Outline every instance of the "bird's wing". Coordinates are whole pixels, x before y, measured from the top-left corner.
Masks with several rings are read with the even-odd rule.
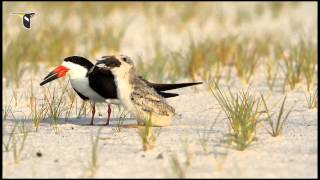
[[[26,14],[24,13],[12,13],[10,14],[17,15],[20,17],[22,17]]]
[[[139,79],[136,79],[133,87],[133,91],[130,98],[135,106],[139,111],[143,111],[149,113],[161,115],[166,115],[173,114],[174,110],[171,106],[166,103],[164,98],[163,98],[149,86]]]
[[[85,100],[83,101],[89,100],[89,98],[83,95],[74,88],[73,88],[76,93],[81,97],[81,99]]]
[[[114,77],[110,70],[109,70],[95,66],[94,65],[90,71],[89,71],[87,75],[89,80],[89,86],[101,96],[107,99],[116,99],[117,97],[117,92],[116,85],[114,79]]]

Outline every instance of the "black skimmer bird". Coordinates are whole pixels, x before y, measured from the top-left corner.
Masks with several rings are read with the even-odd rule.
[[[20,15],[18,16],[22,17],[22,22],[25,28],[30,29],[31,27],[31,18],[37,13],[13,13],[11,14]]]
[[[92,110],[92,116],[90,125],[93,125],[93,121],[95,113],[95,103],[108,103],[108,116],[106,124],[108,126],[109,122],[111,110],[110,104],[120,104],[117,93],[117,90],[114,77],[111,71],[107,71],[104,69],[98,68],[86,58],[78,56],[71,56],[64,59],[63,63],[48,74],[39,85],[42,86],[47,83],[64,76],[68,74],[72,87],[81,98],[85,101],[89,100],[91,102]],[[164,91],[186,87],[195,85],[202,84],[202,82],[190,83],[168,84],[162,84],[152,83],[140,77],[147,85],[153,88],[160,95],[165,98],[174,97],[179,95],[175,93],[171,93],[163,92]]]

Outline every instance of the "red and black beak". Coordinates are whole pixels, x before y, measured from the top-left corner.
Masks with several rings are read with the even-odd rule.
[[[65,75],[69,69],[64,66],[63,67],[62,65],[58,67],[49,73],[43,80],[40,84],[40,86],[41,86],[49,82],[59,78],[65,76]]]

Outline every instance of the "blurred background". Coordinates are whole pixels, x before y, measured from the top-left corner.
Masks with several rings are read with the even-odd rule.
[[[294,49],[300,52],[304,52],[312,57],[313,65],[317,64],[317,2],[178,2],[19,2],[3,2],[3,75],[4,85],[19,86],[22,77],[38,74],[40,80],[49,70],[62,62],[65,57],[76,55],[85,57],[94,62],[99,56],[119,53],[131,56],[140,74],[150,80],[161,82],[174,82],[184,78],[188,79],[208,81],[222,77],[226,67],[233,67],[244,83],[249,83],[251,75],[255,74],[261,64],[276,63],[285,54]],[[11,15],[12,12],[35,12],[30,30],[25,29],[22,25],[22,19],[16,15]],[[230,70],[226,74],[234,72]]]

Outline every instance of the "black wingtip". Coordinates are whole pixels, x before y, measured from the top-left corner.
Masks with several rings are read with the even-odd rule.
[[[159,94],[163,97],[165,98],[169,98],[179,96],[179,94],[173,93],[159,92],[157,93]]]
[[[163,91],[176,89],[192,86],[202,84],[203,82],[186,83],[172,84],[160,84],[152,83],[148,82],[147,84],[152,87],[157,91]]]

